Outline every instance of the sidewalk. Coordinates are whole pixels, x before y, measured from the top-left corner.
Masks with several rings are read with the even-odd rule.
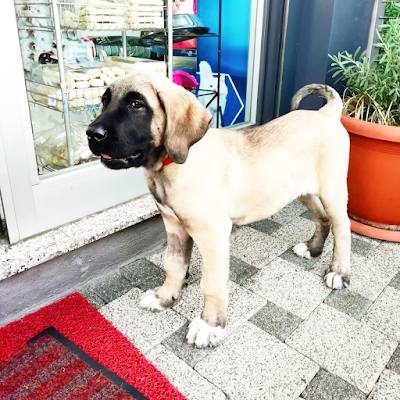
[[[82,290],[82,294],[115,326],[131,340],[145,355],[190,400],[228,399],[325,400],[400,399],[400,243],[383,242],[352,234],[352,279],[349,289],[333,292],[325,286],[322,277],[332,258],[333,236],[329,236],[322,256],[311,260],[297,258],[290,249],[296,244],[308,240],[312,235],[314,227],[311,214],[296,200],[271,219],[243,227],[235,228],[231,236],[231,273],[227,339],[217,348],[197,349],[187,344],[185,338],[188,322],[201,313],[203,299],[199,285],[201,274],[201,258],[196,248],[193,253],[190,274],[180,300],[172,309],[156,314],[138,309],[140,294],[163,283],[162,253],[138,261],[96,282],[92,282]]]

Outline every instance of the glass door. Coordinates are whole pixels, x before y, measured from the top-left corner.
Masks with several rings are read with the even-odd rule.
[[[162,52],[154,46],[141,46],[140,40],[155,31],[163,32],[171,37],[172,24],[165,11],[164,0],[146,0],[146,7],[138,13],[130,0],[112,3],[79,1],[35,0],[15,0],[15,5],[7,1],[2,7],[0,31],[5,39],[4,52],[8,55],[0,65],[3,94],[0,99],[0,185],[10,241],[13,243],[132,199],[148,192],[142,168],[116,171],[106,169],[88,150],[85,133],[86,127],[98,112],[101,95],[112,80],[134,69],[137,62],[146,63],[147,68],[161,73],[172,72],[172,58],[167,68]],[[218,36],[218,6],[210,22],[203,10],[212,4],[207,0],[193,0],[200,16],[217,38],[198,38],[198,54],[205,54],[204,49],[210,46],[206,54],[218,53],[218,37],[221,38],[221,81],[220,93],[225,96],[225,109],[235,109],[221,117],[220,127],[254,125],[257,115],[260,51],[264,1],[246,1],[246,18],[238,30],[244,34],[240,66],[231,69],[233,53],[227,50],[235,43],[228,40],[232,33],[224,30],[234,7],[225,0],[222,5],[222,30]],[[193,76],[200,80],[200,61],[208,62],[215,78],[213,59],[206,56],[197,62]],[[168,5],[171,11],[179,8],[175,1],[169,0]],[[229,94],[221,91],[224,82],[228,88]],[[174,60],[179,60],[174,45]],[[234,112],[234,118],[226,117]]]
[[[121,3],[43,0],[16,1],[14,5],[9,3],[3,7],[1,32],[7,39],[7,60],[0,67],[5,78],[2,87],[9,95],[3,99],[1,122],[2,147],[4,168],[1,185],[10,241],[14,242],[130,200],[147,192],[143,170],[112,171],[105,169],[89,150],[85,133],[87,125],[95,118],[99,110],[101,96],[112,81],[145,63],[147,69],[166,74],[166,63],[162,60],[153,59],[150,49],[138,45],[141,33],[149,31],[164,31],[164,0],[149,0],[143,10]]]

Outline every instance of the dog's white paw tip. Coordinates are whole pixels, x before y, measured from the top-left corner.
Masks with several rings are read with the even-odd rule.
[[[195,344],[199,348],[203,348],[207,347],[211,344],[213,346],[219,346],[226,337],[226,329],[219,326],[215,327],[208,325],[205,321],[198,317],[196,317],[190,324],[188,333],[186,337],[189,344]]]
[[[346,279],[341,275],[334,272],[329,272],[325,277],[325,281],[327,286],[330,288],[338,290],[348,287],[349,283],[348,279]]]
[[[140,308],[147,310],[154,311],[163,311],[165,308],[161,305],[160,300],[157,296],[155,291],[153,290],[147,290],[149,291],[145,292],[141,298],[140,303]]]
[[[301,243],[297,245],[292,249],[295,254],[300,257],[308,259],[311,259],[311,254],[309,249],[306,243]]]
[[[216,327],[214,331],[211,332],[210,337],[210,341],[213,346],[218,346],[226,337],[226,328],[218,327]]]
[[[187,339],[189,344],[194,344],[195,342],[198,331],[201,329],[202,322],[201,318],[197,317],[193,319],[189,326],[189,329],[185,339]]]

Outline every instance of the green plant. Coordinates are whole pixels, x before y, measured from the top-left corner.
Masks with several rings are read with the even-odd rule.
[[[333,77],[338,77],[336,83],[342,80],[345,86],[343,113],[352,117],[382,124],[400,126],[400,19],[390,18],[382,27],[382,31],[378,35],[380,43],[377,45],[380,49],[378,56],[373,60],[369,60],[365,52],[360,53],[359,47],[353,55],[345,51],[335,56],[329,55],[332,62],[330,71]],[[386,16],[400,17],[400,1],[386,4]]]
[[[388,1],[385,7],[385,16],[391,18],[396,18],[400,17],[400,0],[393,0],[389,2]]]

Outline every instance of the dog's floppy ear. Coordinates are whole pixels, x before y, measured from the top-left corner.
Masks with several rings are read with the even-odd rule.
[[[158,97],[164,109],[166,117],[166,126],[164,134],[164,145],[168,154],[172,161],[179,164],[183,164],[187,159],[189,148],[203,137],[212,122],[212,115],[197,99],[194,95],[176,84],[172,83],[167,90],[157,92]]]

